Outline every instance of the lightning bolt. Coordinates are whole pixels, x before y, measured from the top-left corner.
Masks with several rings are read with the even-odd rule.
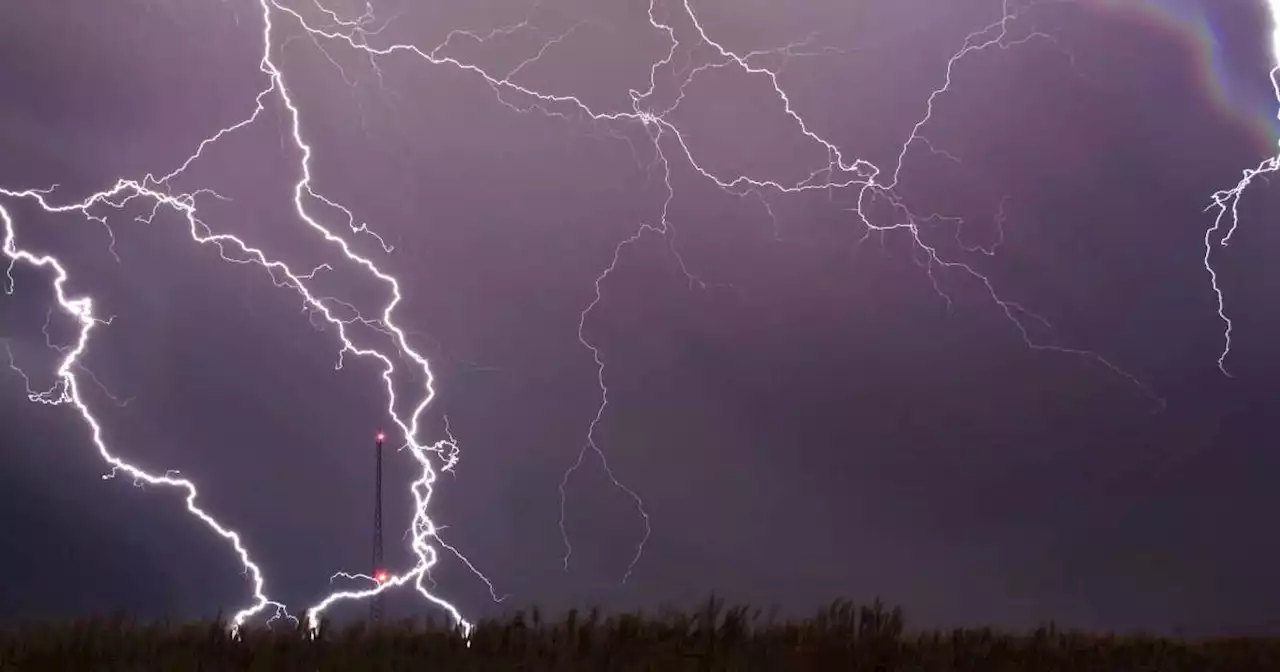
[[[164,485],[186,492],[186,509],[231,544],[253,586],[254,603],[233,614],[231,626],[236,630],[250,617],[270,607],[276,608],[272,620],[281,616],[292,618],[283,605],[267,598],[262,570],[251,559],[238,533],[220,523],[197,504],[198,491],[194,482],[169,472],[157,475],[133,466],[110,452],[103,438],[102,426],[83,400],[77,371],[87,350],[92,329],[111,323],[94,315],[92,297],[71,297],[65,290],[69,275],[63,263],[51,255],[37,255],[18,246],[15,224],[8,210],[0,205],[0,223],[4,228],[3,246],[0,250],[8,259],[6,293],[11,295],[15,289],[12,272],[16,265],[22,264],[52,272],[56,300],[61,309],[79,325],[78,337],[72,347],[66,349],[56,371],[57,381],[52,389],[38,393],[30,392],[29,378],[13,361],[10,350],[10,365],[28,382],[29,399],[48,404],[71,404],[89,426],[92,440],[102,458],[112,469],[102,478],[110,479],[122,471],[132,477],[137,484]],[[117,189],[95,195],[83,203],[61,206],[49,205],[44,192],[0,190],[0,194],[12,198],[33,198],[46,212],[83,211],[93,204],[108,201],[129,187],[117,184]],[[188,213],[193,213],[189,199],[177,198],[143,189],[134,182],[139,194],[146,194]]]
[[[139,180],[119,179],[113,187],[72,203],[53,203],[50,190],[0,190],[0,196],[33,201],[46,213],[78,212],[105,225],[105,218],[91,214],[91,207],[105,206],[119,210],[138,198],[154,203],[150,215],[138,219],[149,223],[163,206],[184,216],[194,242],[215,245],[224,261],[262,267],[276,286],[297,291],[308,309],[335,327],[341,345],[337,368],[346,354],[380,360],[387,397],[387,411],[423,472],[409,486],[414,499],[411,546],[418,563],[370,589],[335,591],[307,610],[305,618],[314,630],[324,610],[338,601],[364,598],[394,587],[410,585],[452,616],[465,633],[472,627],[455,606],[427,590],[423,582],[438,555],[431,543],[438,529],[427,514],[436,474],[431,462],[432,455],[444,457],[446,470],[457,461],[457,446],[452,436],[428,445],[419,442],[421,415],[435,397],[434,378],[428,361],[409,345],[405,332],[395,323],[393,313],[403,298],[399,282],[369,259],[354,252],[348,242],[325,227],[307,206],[307,198],[345,214],[352,233],[373,233],[363,226],[356,226],[351,211],[313,190],[311,167],[313,150],[302,134],[300,111],[286,84],[284,73],[273,60],[273,2],[261,0],[263,54],[259,66],[269,83],[257,96],[255,108],[248,117],[209,136],[174,170],[158,178],[150,174]],[[297,217],[347,258],[387,285],[393,296],[373,323],[380,332],[393,336],[396,357],[405,358],[424,376],[424,389],[407,415],[400,413],[393,377],[398,373],[391,353],[355,345],[346,329],[353,323],[371,324],[364,316],[345,319],[336,315],[330,301],[313,294],[307,283],[323,266],[303,275],[236,236],[215,233],[197,216],[196,199],[200,196],[221,197],[210,189],[174,195],[166,187],[201,157],[209,146],[257,121],[271,97],[288,111],[293,146],[300,152],[299,175],[293,187],[293,204]],[[0,205],[0,221],[4,227],[3,253],[8,259],[6,293],[14,292],[13,268],[21,264],[52,271],[56,302],[63,312],[80,325],[76,345],[66,350],[57,368],[57,382],[51,391],[31,393],[29,377],[10,359],[10,366],[24,376],[32,401],[73,406],[90,429],[93,444],[111,468],[108,479],[123,471],[140,483],[173,487],[185,491],[187,509],[218,535],[230,542],[252,582],[253,602],[233,615],[230,625],[237,632],[248,619],[274,606],[273,621],[280,616],[295,620],[282,604],[267,597],[264,573],[252,559],[239,534],[198,505],[199,492],[195,483],[170,471],[158,476],[123,460],[107,448],[101,423],[82,397],[77,369],[82,368],[93,329],[110,324],[96,315],[91,296],[70,296],[65,288],[70,273],[57,256],[36,254],[19,246],[16,225],[9,211]],[[475,572],[474,565],[450,545],[443,544]],[[376,238],[386,251],[390,249],[380,237]]]
[[[1218,316],[1223,324],[1223,348],[1217,360],[1218,367],[1223,374],[1230,377],[1225,362],[1230,353],[1233,323],[1226,312],[1224,294],[1219,285],[1217,273],[1211,261],[1214,244],[1224,248],[1228,246],[1240,223],[1239,206],[1247,189],[1255,179],[1280,171],[1280,152],[1273,156],[1265,159],[1256,166],[1244,170],[1240,179],[1232,188],[1215,192],[1205,210],[1217,210],[1211,225],[1205,231],[1203,263],[1216,298]],[[1272,23],[1271,46],[1272,67],[1269,75],[1276,100],[1280,105],[1280,0],[1263,0]],[[1280,119],[1280,109],[1276,116]]]
[[[505,74],[494,74],[444,53],[453,38],[463,34],[479,41],[531,27],[529,20],[482,35],[455,30],[433,50],[403,43],[372,46],[356,25],[336,22],[338,28],[312,25],[300,12],[273,3],[294,17],[312,37],[337,42],[374,58],[405,54],[433,65],[451,67],[478,76],[493,89],[499,101],[517,113],[535,110],[572,121],[640,124],[645,130],[662,176],[665,197],[655,222],[641,222],[633,234],[616,244],[611,262],[595,279],[595,296],[579,315],[578,340],[592,355],[600,401],[588,426],[586,442],[560,480],[560,528],[564,547],[563,564],[567,571],[573,550],[565,524],[568,482],[590,454],[596,457],[611,483],[632,499],[645,529],[621,581],[625,582],[631,575],[653,530],[641,497],[616,476],[596,437],[609,405],[603,354],[586,333],[590,313],[604,301],[604,283],[617,269],[625,249],[647,234],[663,236],[691,285],[706,288],[708,284],[692,274],[676,246],[676,230],[667,214],[674,195],[668,151],[674,151],[689,167],[727,193],[740,197],[755,196],[769,209],[766,194],[795,194],[806,191],[855,189],[858,204],[851,210],[868,234],[904,230],[925,257],[924,264],[938,294],[950,305],[952,299],[941,289],[934,271],[941,269],[959,271],[979,280],[1030,348],[1086,356],[1128,380],[1163,407],[1163,401],[1134,376],[1097,353],[1034,340],[1027,321],[1051,327],[1047,321],[1015,302],[1001,298],[990,279],[965,262],[946,259],[924,238],[920,224],[945,218],[914,213],[897,194],[909,151],[917,144],[954,161],[955,157],[936,147],[922,132],[932,118],[936,100],[950,91],[955,69],[964,58],[986,50],[1012,48],[1037,39],[1057,43],[1049,34],[1033,30],[1014,38],[1010,32],[1020,12],[1011,0],[1004,0],[997,20],[967,35],[960,48],[947,61],[942,84],[928,95],[923,116],[915,123],[886,179],[881,168],[863,159],[848,160],[839,146],[817,133],[793,105],[779,78],[779,70],[751,63],[769,54],[782,55],[784,64],[791,58],[839,50],[802,51],[812,42],[813,36],[780,48],[737,54],[712,38],[689,1],[669,2],[688,26],[677,27],[675,18],[660,18],[664,4],[650,0],[647,17],[652,28],[666,35],[670,45],[665,56],[651,65],[646,90],[630,90],[631,110],[596,110],[575,95],[534,90],[514,80],[516,75],[583,24],[545,44],[536,54]],[[791,183],[750,175],[719,175],[703,166],[689,146],[683,131],[670,119],[699,75],[719,68],[735,68],[762,81],[804,138],[825,150],[830,162],[812,171],[806,179]],[[678,79],[676,100],[664,107],[655,103],[660,77],[665,73]],[[674,66],[678,52],[706,48],[714,54],[705,62],[680,68]],[[887,203],[902,219],[889,223],[873,223],[867,212],[878,201]],[[1003,225],[1004,205],[1002,201],[996,224]],[[995,249],[980,251],[989,256]]]
[[[383,85],[381,59],[403,56],[477,77],[491,88],[498,102],[517,113],[537,112],[575,123],[639,126],[655,156],[647,171],[659,170],[665,195],[653,220],[638,223],[634,233],[615,245],[611,261],[596,278],[594,299],[579,313],[578,338],[595,362],[599,400],[575,462],[565,471],[560,484],[560,522],[566,571],[573,551],[565,524],[567,484],[590,454],[599,461],[611,482],[631,498],[645,528],[622,580],[630,578],[653,531],[641,496],[615,476],[597,436],[610,404],[604,355],[586,333],[591,314],[605,299],[606,280],[617,271],[626,250],[647,235],[662,237],[693,288],[709,287],[685,265],[669,213],[673,201],[672,162],[677,159],[730,196],[757,199],[776,224],[768,198],[814,191],[850,191],[856,198],[851,219],[865,230],[864,241],[873,234],[905,233],[924,258],[919,260],[942,300],[952,303],[936,277],[940,271],[957,271],[980,282],[1029,347],[1089,357],[1151,394],[1137,379],[1096,353],[1034,340],[1027,321],[1048,324],[1019,304],[1002,298],[988,277],[968,264],[944,257],[924,233],[923,223],[958,219],[913,212],[898,194],[905,163],[914,146],[956,161],[924,134],[937,100],[951,91],[954,74],[964,60],[980,52],[1009,49],[1035,40],[1054,41],[1042,31],[1012,32],[1022,10],[1003,0],[998,18],[968,35],[947,62],[941,83],[932,92],[888,172],[864,159],[849,159],[837,144],[819,134],[793,104],[781,81],[782,67],[791,59],[839,51],[832,48],[811,50],[812,36],[777,49],[735,53],[713,38],[688,0],[649,0],[648,25],[669,40],[669,50],[650,66],[647,89],[630,89],[630,108],[599,110],[572,94],[536,90],[516,81],[525,69],[587,25],[584,21],[546,42],[533,55],[500,74],[447,54],[452,42],[463,37],[482,44],[496,37],[534,29],[535,4],[522,22],[487,32],[453,30],[433,49],[406,43],[379,44],[372,5],[350,20],[316,0],[306,3],[321,17],[319,22],[280,0],[254,0],[262,19],[260,71],[267,81],[248,116],[211,134],[169,174],[117,181],[112,187],[75,202],[54,202],[51,190],[0,190],[0,197],[32,201],[47,213],[79,213],[106,226],[106,218],[92,211],[101,206],[119,211],[135,200],[152,203],[151,213],[138,219],[149,223],[162,208],[182,216],[195,243],[213,246],[226,262],[261,267],[275,286],[295,292],[315,320],[333,326],[339,344],[338,369],[347,355],[380,361],[388,412],[421,473],[409,486],[414,502],[409,538],[416,561],[411,568],[386,577],[340,571],[330,579],[364,580],[373,586],[335,591],[307,609],[303,617],[314,630],[329,607],[407,585],[450,615],[465,633],[472,628],[459,609],[426,587],[440,547],[456,556],[497,595],[492,584],[457,548],[445,542],[428,512],[438,471],[449,471],[457,462],[460,448],[452,433],[433,443],[420,443],[421,417],[437,395],[430,363],[412,347],[393,316],[402,299],[400,283],[323,222],[322,211],[344,223],[350,234],[372,236],[387,254],[392,248],[349,209],[317,190],[312,175],[313,150],[303,133],[303,113],[274,57],[283,46],[273,40],[276,19],[288,21],[324,53],[348,84],[352,82],[322,44],[336,45],[366,57]],[[215,143],[255,123],[271,102],[286,110],[292,147],[299,155],[292,199],[295,218],[345,257],[384,284],[391,296],[377,317],[365,318],[353,304],[314,293],[309,282],[328,264],[300,273],[237,236],[215,232],[198,217],[197,200],[222,197],[209,189],[174,194],[171,185]],[[715,173],[696,156],[672,116],[700,75],[723,68],[734,68],[756,80],[786,115],[799,137],[823,150],[828,159],[801,180],[786,183],[766,176]],[[235,532],[198,506],[199,493],[194,482],[167,472],[159,476],[123,461],[106,446],[101,423],[82,398],[80,377],[92,332],[111,323],[95,314],[92,297],[67,294],[68,269],[56,256],[32,252],[19,246],[15,221],[0,203],[5,235],[3,253],[10,260],[7,291],[14,291],[12,269],[20,264],[51,272],[58,308],[80,326],[76,343],[62,351],[54,390],[29,393],[34,401],[72,405],[89,428],[93,444],[111,468],[108,478],[122,471],[139,482],[184,490],[188,511],[231,544],[252,583],[253,599],[231,619],[233,629],[272,608],[274,618],[295,618],[268,595],[263,574]],[[404,412],[394,389],[398,360],[425,381]],[[358,346],[348,331],[359,324],[387,337],[393,348]],[[674,82],[675,99],[664,104],[658,100],[659,80]],[[873,222],[869,210],[879,203],[894,213],[889,221]],[[775,68],[757,64],[770,58],[782,60]],[[687,63],[677,66],[677,56],[683,53]],[[996,222],[1002,225],[1004,202]],[[994,247],[975,251],[992,255]]]

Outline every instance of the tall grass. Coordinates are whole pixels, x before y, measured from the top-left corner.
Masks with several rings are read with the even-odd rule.
[[[370,628],[361,623],[340,629],[323,623],[315,637],[289,625],[244,630],[232,637],[224,622],[136,624],[120,617],[0,630],[0,672],[66,670],[75,672],[164,670],[181,671],[498,670],[508,671],[573,670],[848,670],[934,672],[969,671],[1227,672],[1280,671],[1280,638],[1246,638],[1193,641],[1141,636],[1095,635],[1046,627],[1029,633],[1004,633],[985,628],[907,634],[902,610],[838,601],[808,620],[780,621],[744,606],[728,607],[713,597],[693,613],[668,612],[655,616],[571,611],[559,621],[547,621],[537,609],[478,623],[469,641],[455,629],[437,620],[406,620]]]

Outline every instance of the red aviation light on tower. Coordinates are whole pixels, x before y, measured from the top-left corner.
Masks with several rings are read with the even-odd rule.
[[[389,578],[389,575],[387,571],[382,569],[380,569],[375,572],[374,577],[375,581],[379,584],[382,584],[387,582]]]
[[[377,443],[382,443],[386,437],[384,432],[379,431],[375,436]]]

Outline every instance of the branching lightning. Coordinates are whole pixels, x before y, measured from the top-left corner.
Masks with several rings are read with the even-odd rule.
[[[650,65],[647,89],[630,91],[631,109],[596,110],[574,95],[535,90],[515,81],[525,69],[587,25],[584,21],[547,41],[535,53],[501,75],[447,54],[452,41],[465,37],[481,44],[497,36],[532,29],[533,8],[522,22],[485,33],[454,29],[433,49],[403,43],[377,44],[380,33],[371,4],[361,16],[349,20],[316,0],[295,3],[315,9],[325,23],[310,21],[304,11],[283,0],[254,0],[262,18],[260,72],[267,80],[248,116],[209,135],[178,167],[165,175],[119,180],[110,188],[75,202],[55,202],[52,191],[0,189],[0,198],[33,202],[48,213],[76,213],[107,226],[95,208],[122,209],[135,199],[153,204],[145,222],[165,208],[185,218],[193,242],[215,246],[223,260],[262,268],[275,286],[296,292],[313,318],[333,327],[339,342],[338,368],[347,354],[381,362],[388,411],[407,449],[422,469],[410,486],[415,505],[408,537],[417,562],[409,569],[386,576],[339,572],[332,579],[358,579],[372,585],[333,592],[305,611],[305,622],[314,627],[328,607],[407,585],[450,614],[464,631],[472,627],[457,608],[427,586],[441,547],[457,557],[499,598],[492,582],[453,546],[443,542],[428,510],[437,474],[456,465],[460,449],[451,432],[435,443],[420,443],[421,417],[436,395],[430,363],[412,347],[393,316],[402,299],[401,284],[322,221],[334,217],[353,235],[371,236],[387,254],[393,249],[349,209],[318,191],[312,176],[313,150],[303,131],[303,105],[296,100],[276,59],[281,47],[273,37],[277,20],[300,30],[351,83],[325,45],[348,49],[366,57],[384,86],[380,60],[401,55],[475,76],[491,87],[499,103],[518,113],[535,111],[577,123],[638,125],[650,141],[665,195],[653,221],[643,222],[614,248],[611,261],[596,278],[594,299],[581,311],[577,336],[594,360],[600,399],[575,462],[565,471],[560,484],[560,519],[566,571],[573,551],[565,525],[566,489],[572,474],[593,454],[613,484],[632,499],[645,528],[622,580],[632,575],[651,533],[650,517],[640,496],[615,476],[597,438],[610,403],[603,354],[586,333],[589,316],[604,300],[604,284],[617,269],[627,248],[649,234],[663,238],[693,287],[707,287],[684,263],[669,214],[675,193],[670,162],[679,160],[729,195],[756,198],[772,216],[768,197],[822,190],[848,190],[857,197],[851,213],[867,235],[903,231],[923,255],[922,264],[940,297],[950,305],[936,274],[942,270],[958,271],[980,282],[1029,347],[1091,357],[1149,393],[1138,380],[1096,353],[1036,341],[1026,320],[1045,322],[1017,303],[1001,298],[989,278],[965,262],[944,258],[922,231],[922,223],[953,219],[913,212],[897,193],[908,154],[915,147],[955,160],[922,133],[933,117],[935,102],[951,90],[955,70],[972,54],[1053,38],[1035,30],[1014,36],[1019,11],[1010,0],[1003,0],[998,18],[968,36],[947,62],[943,79],[930,95],[889,172],[863,159],[849,159],[837,144],[821,136],[794,106],[780,80],[781,67],[758,66],[768,55],[783,60],[838,51],[831,48],[811,49],[812,36],[781,48],[737,54],[713,39],[689,0],[649,0],[648,24],[670,42],[664,57]],[[292,199],[296,219],[382,283],[392,295],[377,317],[367,318],[352,304],[313,292],[310,280],[328,264],[300,273],[235,235],[214,233],[198,216],[196,200],[221,197],[210,189],[173,194],[171,184],[202,156],[207,147],[257,122],[269,104],[280,105],[287,114],[292,145],[299,155]],[[764,176],[717,174],[703,165],[672,118],[688,90],[704,72],[733,67],[761,82],[805,141],[817,145],[829,158],[800,181],[786,183]],[[83,366],[92,332],[111,323],[95,314],[93,298],[67,294],[68,269],[56,256],[35,254],[19,245],[16,222],[0,203],[5,234],[3,252],[10,261],[6,291],[14,291],[12,269],[20,264],[51,272],[58,308],[80,326],[75,344],[62,350],[54,389],[38,393],[10,355],[9,365],[24,376],[32,401],[73,406],[89,427],[94,446],[112,469],[106,478],[123,471],[141,483],[174,487],[186,493],[187,510],[231,544],[252,584],[252,602],[233,615],[233,629],[271,609],[275,618],[295,618],[268,595],[264,576],[238,534],[200,507],[196,484],[169,471],[159,476],[123,461],[109,449],[100,422],[81,396],[82,375],[93,378]],[[1234,214],[1241,193],[1253,176],[1280,168],[1278,157],[1249,172],[1235,190],[1214,195],[1220,213],[1212,234],[1227,212]],[[406,414],[393,385],[399,360],[425,380]],[[358,323],[388,337],[395,349],[356,346],[347,330]],[[661,78],[675,79],[677,96],[665,106],[656,101]],[[873,204],[888,205],[894,216],[890,222],[873,222],[868,212]],[[687,50],[689,62],[677,68],[676,56]],[[995,249],[969,249],[965,251],[991,255]],[[711,54],[698,61],[694,49]],[[1273,11],[1280,12],[1280,0],[1272,0]]]
[[[253,585],[254,603],[233,615],[232,628],[239,628],[246,619],[270,607],[276,608],[272,619],[281,616],[292,618],[281,603],[270,600],[265,593],[265,581],[261,570],[251,559],[238,533],[224,526],[197,505],[198,492],[194,483],[169,472],[159,475],[146,472],[122,460],[109,451],[103,438],[101,425],[82,399],[79,379],[75,373],[87,349],[90,335],[94,327],[110,323],[95,316],[91,297],[70,297],[64,289],[69,276],[63,264],[52,255],[37,255],[18,247],[14,222],[7,210],[0,206],[0,222],[4,227],[3,253],[10,261],[7,272],[6,294],[15,291],[12,272],[16,264],[23,264],[54,272],[53,286],[58,304],[67,315],[75,319],[81,329],[73,347],[67,349],[57,369],[57,382],[52,389],[39,393],[29,393],[29,399],[49,404],[70,404],[76,408],[90,428],[92,440],[102,457],[112,468],[103,479],[113,478],[120,471],[132,476],[136,483],[171,486],[185,491],[187,509],[217,534],[231,543]],[[44,192],[0,190],[0,194],[10,197],[35,199],[46,211],[53,212],[84,209],[95,203],[106,201],[130,187],[118,184],[115,190],[93,195],[87,202],[65,206],[54,206],[47,203]],[[145,194],[187,213],[195,225],[189,198],[177,198],[151,191],[133,183],[139,194]],[[28,376],[20,371],[30,390]],[[17,369],[10,354],[10,367]]]
[[[1255,167],[1244,170],[1240,179],[1232,188],[1218,191],[1212,195],[1211,203],[1204,210],[1217,210],[1211,226],[1205,231],[1203,262],[1216,298],[1218,315],[1223,324],[1223,348],[1218,359],[1218,367],[1224,375],[1230,376],[1225,363],[1231,349],[1232,323],[1226,312],[1224,295],[1219,285],[1218,276],[1211,262],[1212,251],[1215,243],[1222,248],[1228,246],[1240,223],[1239,207],[1245,192],[1255,179],[1280,171],[1280,151],[1277,154],[1262,161]],[[1272,25],[1271,44],[1272,67],[1270,71],[1270,78],[1277,104],[1280,104],[1280,0],[1264,0]],[[1280,109],[1276,116],[1280,119]]]
[[[178,168],[160,178],[149,175],[140,180],[119,180],[113,187],[75,203],[54,204],[49,191],[0,189],[0,196],[34,201],[47,213],[79,212],[105,225],[105,218],[93,215],[89,209],[99,205],[120,209],[135,199],[148,199],[155,205],[144,221],[149,222],[163,206],[184,215],[194,241],[216,246],[222,258],[233,263],[257,265],[266,270],[275,286],[295,290],[309,308],[335,327],[341,344],[339,368],[346,353],[381,361],[389,414],[402,434],[406,446],[422,467],[422,474],[410,485],[415,504],[411,547],[419,561],[410,570],[388,578],[372,589],[336,591],[306,611],[306,621],[314,627],[325,609],[337,601],[364,598],[391,587],[412,583],[426,598],[447,611],[465,631],[471,627],[456,607],[428,591],[422,581],[438,557],[430,541],[438,529],[426,514],[436,473],[431,464],[432,455],[444,456],[448,468],[457,458],[457,447],[450,437],[430,445],[418,443],[421,415],[436,395],[429,362],[409,345],[405,334],[395,323],[392,313],[403,298],[398,281],[352,250],[348,243],[325,227],[307,207],[307,197],[344,214],[353,233],[373,233],[364,226],[355,226],[352,212],[313,190],[311,171],[312,150],[301,130],[300,112],[273,57],[273,3],[261,0],[263,53],[259,69],[268,77],[268,86],[257,95],[255,109],[248,117],[209,136]],[[168,192],[167,185],[201,157],[206,147],[257,121],[270,97],[282,104],[290,116],[292,141],[301,154],[293,201],[297,217],[345,255],[387,285],[393,295],[375,322],[379,330],[393,337],[399,356],[409,358],[425,378],[424,391],[408,416],[400,414],[393,379],[396,369],[392,354],[355,345],[346,332],[352,322],[371,323],[357,313],[355,318],[341,319],[324,297],[315,296],[306,284],[320,268],[302,275],[234,235],[216,234],[196,215],[197,196],[219,196],[210,190],[174,195]],[[108,449],[100,422],[82,398],[78,374],[93,329],[110,323],[94,314],[92,297],[70,297],[64,288],[70,275],[62,262],[52,255],[37,255],[18,246],[16,226],[8,211],[0,207],[0,218],[5,228],[3,253],[9,259],[6,292],[14,291],[12,271],[18,263],[53,271],[56,302],[80,327],[75,346],[66,350],[57,370],[58,382],[51,391],[30,394],[34,401],[73,405],[90,428],[94,444],[111,469],[108,478],[123,470],[138,482],[184,489],[188,510],[220,536],[230,541],[253,585],[253,603],[232,615],[233,631],[270,606],[277,610],[272,618],[291,617],[282,604],[267,597],[264,574],[250,556],[239,535],[196,504],[200,493],[192,480],[176,477],[170,472],[157,476],[122,460]],[[390,248],[378,237],[384,251]]]

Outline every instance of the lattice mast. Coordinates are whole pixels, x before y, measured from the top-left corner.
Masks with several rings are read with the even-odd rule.
[[[380,430],[376,435],[375,452],[375,498],[373,516],[372,562],[372,576],[380,582],[386,579],[386,571],[383,565],[382,503],[382,477],[383,447],[385,436]],[[369,619],[371,623],[377,623],[381,620],[383,613],[383,597],[381,593],[370,599],[370,610]]]

